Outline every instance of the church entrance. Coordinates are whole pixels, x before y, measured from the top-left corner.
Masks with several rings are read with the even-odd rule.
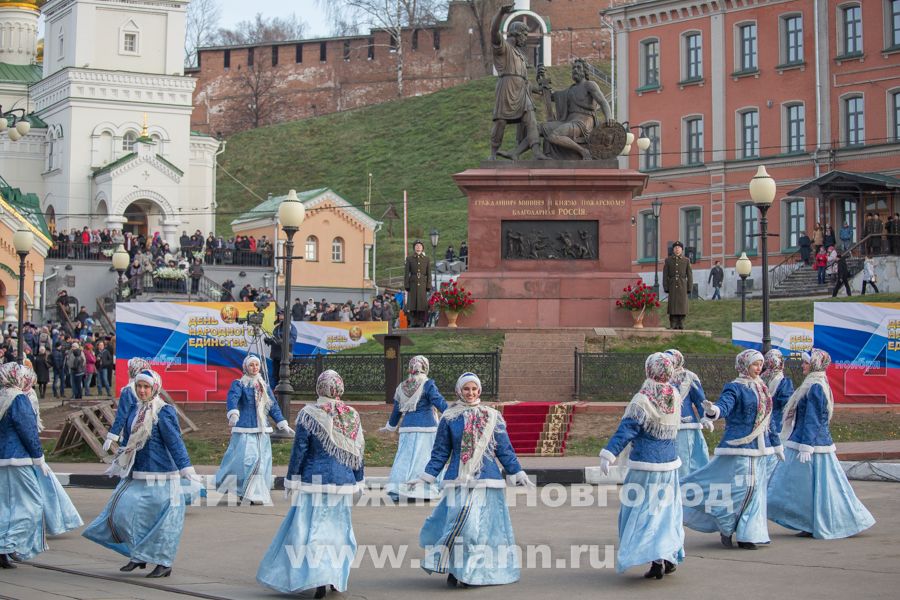
[[[125,209],[124,216],[126,220],[123,226],[123,233],[129,232],[134,236],[143,235],[146,239],[149,229],[148,218],[151,206],[150,202],[146,200],[139,200],[132,203]]]

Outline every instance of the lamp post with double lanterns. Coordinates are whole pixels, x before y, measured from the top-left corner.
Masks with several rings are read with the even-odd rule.
[[[26,258],[32,248],[34,240],[34,236],[31,231],[21,226],[15,233],[13,239],[13,243],[15,250],[19,257],[18,319],[17,354],[17,362],[23,365],[24,357],[24,339],[23,332],[25,303],[24,296],[25,286]]]
[[[292,357],[292,349],[290,345],[290,296],[292,284],[291,278],[293,255],[293,237],[299,229],[305,217],[305,207],[299,199],[295,190],[291,188],[286,199],[280,204],[278,214],[282,229],[286,237],[286,242],[284,246],[284,254],[281,258],[285,261],[284,271],[285,275],[283,303],[284,315],[281,327],[281,351],[282,356],[279,371],[279,381],[274,391],[284,418],[290,422],[290,400],[294,390],[290,382],[290,365]],[[273,439],[291,439],[291,435],[279,430],[272,434]]]
[[[762,336],[762,350],[764,354],[770,350],[771,344],[769,309],[768,260],[767,241],[768,237],[767,226],[767,212],[772,205],[776,194],[776,185],[774,180],[767,172],[765,166],[760,165],[756,174],[750,181],[749,190],[751,198],[760,213],[760,241],[762,261],[762,323],[763,327]]]
[[[657,197],[651,202],[652,214],[655,222],[654,253],[654,294],[659,298],[658,264],[659,246],[659,218],[660,218],[662,202]]]
[[[436,264],[437,260],[437,253],[436,249],[438,245],[439,241],[439,233],[437,229],[432,229],[430,233],[430,239],[433,251],[433,284],[432,289],[435,290],[437,289],[437,268]]]
[[[625,145],[623,149],[620,153],[621,156],[626,156],[630,153],[635,140],[635,135],[629,130],[634,129],[639,129],[639,136],[637,139],[637,144],[638,148],[641,152],[645,152],[651,145],[651,140],[647,137],[643,126],[631,126],[627,121],[622,124],[626,132],[626,136]]]
[[[14,142],[19,140],[29,133],[31,126],[30,122],[26,119],[26,111],[24,108],[14,109],[4,112],[0,105],[0,133],[6,131],[10,140]]]
[[[130,262],[130,254],[124,249],[124,245],[120,244],[112,255],[112,265],[117,273],[116,301],[120,302],[124,301],[123,294],[123,276]]]
[[[741,322],[746,322],[745,299],[746,280],[750,274],[752,269],[752,264],[749,258],[747,257],[746,252],[742,252],[741,256],[736,262],[735,269],[741,281],[740,285],[741,305]]]

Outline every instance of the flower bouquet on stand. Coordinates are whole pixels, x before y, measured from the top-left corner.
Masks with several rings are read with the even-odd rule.
[[[648,309],[651,311],[661,306],[658,298],[652,287],[647,285],[639,278],[635,284],[629,285],[624,288],[622,296],[616,302],[616,307],[630,311],[634,322],[634,328],[643,328],[643,319]]]
[[[429,307],[433,310],[438,310],[442,311],[447,315],[448,323],[448,327],[457,327],[457,320],[459,316],[467,314],[471,311],[475,301],[471,293],[457,283],[457,280],[452,279],[448,281],[441,283],[438,290],[434,291],[429,299]]]

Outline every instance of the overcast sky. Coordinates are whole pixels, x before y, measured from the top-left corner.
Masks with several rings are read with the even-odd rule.
[[[252,19],[256,13],[260,13],[265,17],[269,18],[277,16],[282,17],[288,16],[293,12],[298,18],[307,24],[307,38],[326,37],[330,32],[330,27],[327,22],[324,13],[325,12],[315,0],[251,0],[218,0],[222,8],[220,26],[226,28],[230,28],[240,21]]]

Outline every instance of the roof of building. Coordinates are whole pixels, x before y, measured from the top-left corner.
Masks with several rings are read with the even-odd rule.
[[[93,177],[97,177],[131,161],[138,156],[136,152],[131,152],[108,164],[94,170],[93,173]],[[155,154],[156,159],[177,172],[181,177],[185,172],[159,154]],[[151,138],[142,139],[142,137],[135,141],[143,141],[147,143],[154,143]]]
[[[319,188],[296,193],[298,197],[307,210],[326,200],[330,200],[337,207],[345,210],[356,220],[368,227],[374,228],[379,222],[341,197],[329,188]],[[284,196],[273,196],[231,221],[232,229],[237,225],[259,220],[276,218],[280,204],[288,197]]]
[[[29,83],[27,84],[39,82],[43,77],[43,70],[42,66],[38,64],[24,65],[16,65],[0,62],[0,82]]]
[[[40,201],[37,195],[33,193],[23,193],[21,189],[12,187],[0,176],[0,207],[13,213],[21,220],[30,225],[33,231],[42,235],[46,240],[48,244],[52,243],[50,231],[40,206]]]
[[[889,190],[900,190],[900,179],[892,176],[880,173],[858,172],[852,172],[833,170],[789,192],[788,195],[806,197],[821,197],[831,193],[864,192],[883,192]]]

